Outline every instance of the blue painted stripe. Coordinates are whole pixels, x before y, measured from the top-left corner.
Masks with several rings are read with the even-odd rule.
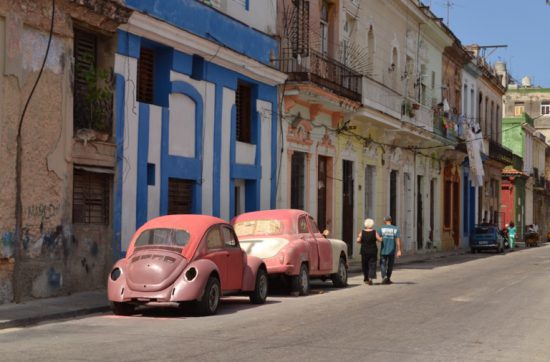
[[[213,215],[218,217],[222,214],[220,212],[221,194],[220,190],[221,184],[221,165],[222,131],[223,100],[223,87],[217,85],[215,95],[214,131],[214,144],[212,184],[213,186],[212,204]]]
[[[261,172],[262,166],[247,165],[234,163],[231,168],[231,178],[235,179],[254,180],[260,181],[261,177]]]
[[[121,257],[121,226],[122,204],[122,185],[123,171],[124,149],[124,125],[125,111],[124,107],[125,103],[125,80],[122,75],[116,74],[115,77],[115,107],[116,115],[115,113],[116,151],[117,156],[116,161],[117,168],[116,171],[116,177],[114,197],[114,207],[113,224],[114,234],[111,242],[112,252],[112,258],[114,262]]]
[[[141,42],[141,38],[138,36],[118,29],[118,44],[117,53],[126,56],[135,58],[139,58],[140,52]]]
[[[149,149],[149,131],[150,105],[143,103],[139,103],[138,137],[137,171],[136,220],[136,229],[142,226],[147,221],[148,203],[148,190],[147,165]]]
[[[140,0],[126,0],[126,5],[137,10],[162,20],[179,28],[190,32],[220,45],[234,50],[239,53],[244,54],[265,64],[270,64],[270,54],[278,54],[278,44],[275,38],[257,30],[195,0],[166,0],[162,1]]]

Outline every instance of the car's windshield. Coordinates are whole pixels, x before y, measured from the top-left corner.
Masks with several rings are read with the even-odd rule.
[[[238,236],[257,235],[279,235],[283,233],[284,229],[283,224],[281,220],[272,220],[252,220],[239,222],[234,225],[235,232]]]
[[[165,228],[156,228],[152,229],[148,229],[143,231],[136,240],[135,245],[136,247],[150,245],[161,245],[182,247],[186,245],[190,238],[190,234],[186,230]]]

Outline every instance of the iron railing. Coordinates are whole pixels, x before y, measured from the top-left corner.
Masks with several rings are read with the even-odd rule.
[[[291,48],[282,49],[281,70],[288,74],[288,80],[293,81],[309,81],[326,88],[341,96],[345,97],[361,103],[361,91],[362,75],[339,62],[310,48],[306,56],[297,55]]]

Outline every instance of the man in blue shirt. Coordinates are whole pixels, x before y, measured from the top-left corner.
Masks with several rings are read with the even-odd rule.
[[[399,228],[391,224],[393,219],[389,216],[384,217],[384,225],[379,229],[378,233],[382,238],[382,244],[380,254],[380,266],[382,277],[382,284],[392,284],[391,277],[395,258],[401,256],[401,246]]]

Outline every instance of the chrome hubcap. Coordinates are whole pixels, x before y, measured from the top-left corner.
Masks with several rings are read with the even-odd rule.
[[[344,281],[345,282],[347,278],[347,272],[344,264],[341,261],[340,266],[340,274],[342,281]]]
[[[307,273],[304,268],[303,270],[302,268],[301,277],[301,286],[303,291],[305,291],[307,288],[308,282],[308,278]]]
[[[258,289],[259,287],[259,293],[262,298],[264,298],[267,294],[267,279],[265,275],[261,275],[260,277],[259,284]]]

